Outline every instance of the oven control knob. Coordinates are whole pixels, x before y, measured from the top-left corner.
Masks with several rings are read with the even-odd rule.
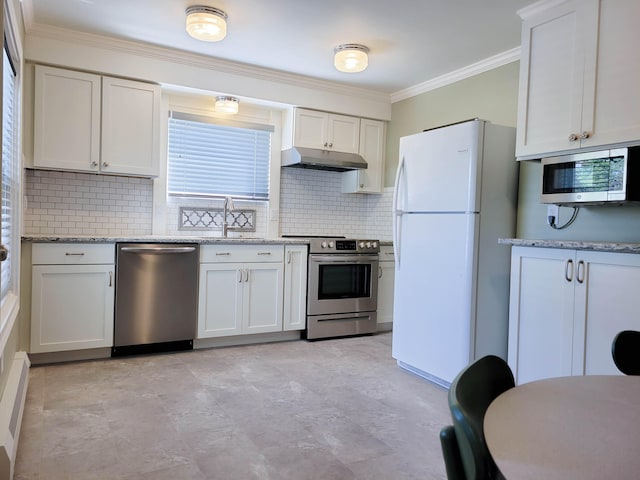
[[[366,242],[366,246],[367,248],[371,248],[371,242]]]
[[[321,248],[327,248],[327,242],[325,241],[324,240],[321,244]]]
[[[329,248],[334,248],[334,243],[335,242],[331,241],[329,243]]]
[[[359,246],[361,249],[365,248],[365,242],[361,242],[360,241]]]

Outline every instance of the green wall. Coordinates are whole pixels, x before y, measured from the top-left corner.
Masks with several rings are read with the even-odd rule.
[[[516,126],[518,80],[519,74],[519,62],[514,62],[504,66],[429,92],[397,102],[392,105],[392,116],[388,131],[385,173],[385,186],[392,186],[398,161],[399,137],[416,133],[426,129],[477,117],[501,125]]]
[[[476,117],[501,125],[516,126],[519,71],[519,62],[515,62],[458,82],[393,104],[387,140],[385,186],[393,186],[398,160],[399,138],[425,129]],[[605,206],[581,208],[574,224],[563,230],[554,230],[546,224],[546,206],[539,203],[540,179],[540,161],[522,161],[520,165],[517,234],[518,238],[581,240],[629,242],[640,242],[640,206]],[[560,225],[569,219],[574,209],[560,208]]]

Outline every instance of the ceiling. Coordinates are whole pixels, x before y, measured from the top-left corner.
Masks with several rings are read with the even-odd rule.
[[[520,45],[521,22],[516,11],[534,0],[180,0],[22,0],[26,29],[55,27],[153,44],[227,60],[393,94],[516,48]],[[191,5],[208,5],[224,10],[229,16],[227,38],[217,43],[200,42],[189,37],[185,30],[185,8]],[[359,43],[370,47],[369,67],[363,73],[340,73],[333,66],[333,48],[342,43]]]

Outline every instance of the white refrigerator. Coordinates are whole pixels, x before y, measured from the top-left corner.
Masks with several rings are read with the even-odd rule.
[[[510,247],[498,244],[498,238],[509,238],[515,236],[518,174],[518,165],[515,159],[515,128],[496,125],[476,119],[400,138],[400,156],[395,183],[393,207],[395,263],[395,279],[392,354],[399,366],[447,388],[456,375],[473,360],[492,353],[507,360]]]

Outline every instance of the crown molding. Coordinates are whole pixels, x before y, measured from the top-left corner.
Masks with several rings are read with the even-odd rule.
[[[531,17],[549,9],[550,8],[555,7],[564,3],[567,3],[568,0],[540,0],[536,2],[521,9],[516,12],[519,17],[524,20]]]
[[[240,63],[213,57],[155,45],[82,32],[42,24],[32,23],[28,25],[25,18],[25,27],[27,36],[49,39],[119,52],[166,62],[256,79],[276,83],[326,91],[337,94],[357,97],[370,100],[392,102],[389,93],[369,89],[354,87],[315,78]],[[28,3],[30,0],[22,0]]]
[[[395,103],[402,100],[446,86],[479,74],[519,60],[520,58],[520,46],[485,59],[481,61],[451,72],[432,79],[414,86],[391,94],[391,103]]]

